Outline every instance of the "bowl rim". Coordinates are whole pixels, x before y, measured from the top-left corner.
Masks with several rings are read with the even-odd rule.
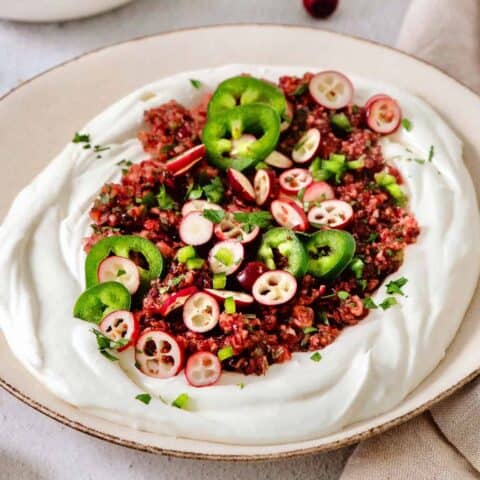
[[[444,391],[404,414],[362,432],[354,434],[346,438],[331,441],[322,445],[294,449],[282,452],[258,454],[232,454],[202,453],[184,450],[178,450],[144,444],[101,431],[69,418],[35,400],[12,385],[0,376],[0,386],[12,395],[37,411],[68,427],[96,438],[131,449],[185,459],[248,462],[269,461],[296,458],[346,447],[367,439],[375,435],[382,433],[407,421],[426,411],[434,405],[443,400],[480,375],[480,368],[478,368]],[[0,96],[0,102],[37,79],[87,57],[124,45],[154,38],[203,30],[219,29],[233,27],[253,27],[286,28],[300,30],[319,31],[325,34],[354,40],[369,45],[373,45],[414,60],[444,75],[460,86],[467,90],[480,100],[480,95],[463,82],[432,63],[396,48],[370,39],[309,26],[289,24],[276,24],[261,22],[233,22],[222,24],[180,28],[152,34],[144,35],[106,45],[80,54],[40,72],[8,90]]]

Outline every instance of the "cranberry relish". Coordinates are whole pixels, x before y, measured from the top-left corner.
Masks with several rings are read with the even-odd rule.
[[[276,158],[246,170],[247,186],[242,190],[202,154],[181,174],[168,168],[166,162],[202,144],[202,132],[207,120],[208,96],[202,104],[190,110],[173,100],[145,113],[146,129],[138,135],[149,158],[134,166],[123,160],[122,181],[104,185],[90,212],[93,234],[84,241],[87,253],[101,238],[120,235],[138,235],[153,242],[164,257],[164,275],[151,282],[150,288],[133,299],[132,312],[141,330],[165,332],[182,353],[181,363],[190,358],[192,364],[199,365],[195,352],[208,352],[215,354],[201,361],[215,363],[218,354],[223,369],[249,374],[264,374],[270,365],[289,360],[293,352],[318,350],[332,343],[344,327],[356,324],[376,306],[369,298],[387,276],[397,271],[402,262],[404,248],[415,241],[420,231],[416,220],[406,208],[401,191],[402,178],[398,171],[385,163],[378,141],[382,134],[390,133],[399,127],[401,113],[395,101],[385,95],[374,96],[364,107],[353,104],[353,86],[344,76],[335,72],[323,72],[317,75],[308,72],[301,78],[286,76],[280,78],[279,87],[288,103],[276,152]],[[182,318],[183,308],[166,309],[174,296],[190,287],[189,295],[215,287],[208,254],[218,237],[194,247],[197,263],[179,262],[178,249],[187,246],[179,233],[187,201],[201,198],[220,206],[227,212],[273,211],[274,227],[280,225],[298,231],[300,240],[321,228],[334,228],[350,232],[356,243],[355,257],[333,282],[307,273],[297,278],[298,286],[293,298],[281,304],[263,305],[257,301],[241,303],[240,299],[229,306],[219,299],[218,324],[204,332],[190,330]],[[251,280],[247,289],[238,273],[246,266],[259,274],[269,270],[263,264],[255,264],[262,234],[244,246],[240,269],[226,277],[226,284],[219,288],[251,294]],[[255,175],[267,168],[266,181],[272,184],[262,193],[256,187],[257,204],[249,198]],[[321,89],[316,89],[324,74],[331,74],[340,87],[322,97]],[[320,200],[305,201],[309,186],[314,185],[323,193]],[[285,168],[302,169],[303,181],[283,173],[283,184],[278,180]],[[274,250],[276,268],[286,268],[285,259]],[[381,308],[386,308],[395,303],[394,297],[387,297]],[[253,225],[247,233],[259,228],[263,234],[269,227]],[[335,202],[330,210],[322,207],[326,202]],[[217,236],[228,240],[228,229]],[[255,140],[242,135],[245,144]]]

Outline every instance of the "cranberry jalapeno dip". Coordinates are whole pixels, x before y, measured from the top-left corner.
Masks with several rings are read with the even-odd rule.
[[[408,279],[400,276],[388,283],[384,300],[378,306],[370,296],[401,264],[406,246],[415,242],[420,229],[409,207],[401,173],[385,161],[379,141],[385,135],[410,126],[395,98],[378,92],[361,105],[354,102],[354,86],[346,76],[336,71],[280,77],[278,85],[246,74],[228,78],[191,110],[173,100],[144,112],[146,128],[137,133],[148,158],[135,165],[124,164],[120,182],[104,184],[90,211],[93,232],[85,241],[87,290],[79,297],[73,313],[79,318],[96,323],[103,351],[135,349],[136,366],[143,374],[164,379],[183,372],[190,385],[201,388],[218,382],[222,370],[261,375],[273,364],[289,361],[293,352],[312,352],[311,360],[320,360],[320,350],[334,341],[345,327],[354,325],[367,316],[371,309],[394,307]]]
[[[158,434],[238,444],[269,444],[312,439],[392,409],[439,364],[462,319],[473,292],[480,268],[479,219],[471,180],[462,161],[461,142],[427,103],[393,86],[324,69],[238,65],[180,74],[141,88],[108,108],[83,128],[57,158],[17,197],[0,231],[0,277],[9,294],[0,296],[0,327],[17,358],[52,393],[71,404],[112,421]]]

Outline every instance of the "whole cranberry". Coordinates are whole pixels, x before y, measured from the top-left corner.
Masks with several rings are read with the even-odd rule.
[[[310,15],[316,18],[325,18],[331,15],[336,9],[338,5],[338,0],[303,0],[304,7]]]
[[[268,271],[268,267],[261,262],[254,261],[246,264],[244,268],[237,274],[237,280],[240,285],[247,291],[251,291],[253,285],[258,277],[262,274]]]

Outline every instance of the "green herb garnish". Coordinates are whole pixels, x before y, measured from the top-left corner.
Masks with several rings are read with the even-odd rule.
[[[150,394],[146,393],[143,393],[138,395],[134,398],[136,399],[147,405],[150,403],[151,399],[152,398]]]
[[[386,299],[382,301],[379,305],[383,310],[386,310],[397,304],[397,300],[393,297],[387,297]]]
[[[192,86],[196,89],[198,89],[202,87],[202,82],[196,79],[190,79],[190,82]]]
[[[402,287],[407,284],[408,280],[404,277],[398,278],[400,279],[390,281],[386,286],[386,289],[388,294],[395,294],[404,295],[404,292],[402,291]]]
[[[96,337],[97,345],[100,353],[108,359],[112,361],[116,361],[119,359],[108,351],[120,348],[128,344],[129,340],[121,338],[121,339],[114,341],[105,335],[100,331],[96,329],[92,329],[91,331]]]
[[[403,118],[401,123],[402,123],[403,128],[407,131],[411,131],[413,127],[413,125],[411,121],[407,118]]]
[[[225,217],[227,213],[223,210],[217,209],[204,209],[202,213],[202,216],[213,223],[216,224],[220,223]]]
[[[303,333],[306,334],[308,334],[318,332],[318,329],[315,327],[309,326],[311,327],[306,327],[303,329]]]
[[[160,188],[159,192],[156,196],[155,198],[159,208],[162,210],[171,210],[175,209],[176,205],[175,201],[173,199],[167,192],[165,185],[161,185]]]
[[[88,134],[83,134],[76,132],[73,139],[72,138],[72,143],[90,143],[90,135]]]
[[[254,227],[265,228],[270,227],[273,218],[270,212],[264,211],[256,211],[252,212],[234,212],[234,220],[238,222],[243,224],[244,230],[248,233],[252,231]]]
[[[187,199],[192,200],[200,199],[202,197],[203,193],[203,189],[200,185],[190,184],[187,189],[186,196]]]
[[[432,162],[435,152],[435,149],[433,145],[431,145],[429,150],[428,161],[428,162]]]
[[[119,277],[125,275],[127,272],[123,269],[119,269],[117,272],[116,276]]]
[[[310,357],[311,360],[315,362],[319,362],[321,359],[322,358],[320,353],[318,352],[314,352]]]
[[[363,304],[365,308],[370,309],[374,309],[378,308],[378,307],[371,297],[365,297],[363,300]]]
[[[162,287],[158,289],[159,293],[162,294],[169,292],[171,288],[172,288],[178,285],[184,280],[185,276],[185,275],[182,274],[177,276],[170,279],[167,285]]]
[[[219,177],[215,177],[211,182],[203,186],[203,191],[207,199],[211,202],[216,203],[220,203],[223,197],[224,191],[224,187],[222,182]]]
[[[292,94],[292,96],[300,96],[304,94],[308,89],[308,84],[302,83],[300,84],[299,84]]]

